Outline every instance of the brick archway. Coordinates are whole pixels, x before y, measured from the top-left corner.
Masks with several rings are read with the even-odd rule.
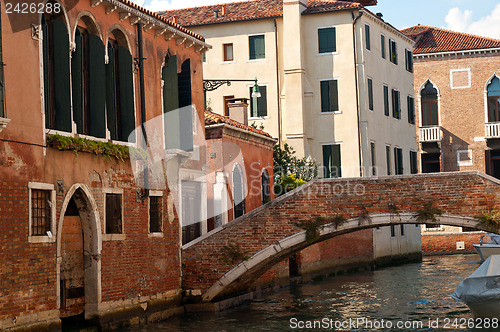
[[[226,225],[207,234],[183,247],[183,289],[201,291],[203,301],[213,301],[246,290],[268,269],[283,259],[311,245],[305,239],[305,231],[295,225],[297,221],[312,219],[317,217],[330,218],[340,214],[348,218],[347,222],[337,228],[329,224],[324,227],[319,238],[315,243],[340,235],[363,229],[386,226],[393,224],[417,224],[413,214],[430,201],[444,213],[438,220],[439,224],[475,228],[479,230],[486,230],[485,226],[479,225],[476,216],[500,203],[500,181],[480,172],[452,172],[448,173],[421,174],[374,178],[332,179],[315,180],[260,207]],[[236,245],[251,258],[232,267],[219,258],[225,254],[223,248],[230,244]]]

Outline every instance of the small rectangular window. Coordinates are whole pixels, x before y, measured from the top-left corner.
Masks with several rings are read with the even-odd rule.
[[[400,226],[401,236],[405,236],[404,224],[401,224]]]
[[[411,174],[416,174],[418,173],[417,158],[417,152],[413,151],[410,151],[410,160]]]
[[[265,86],[259,86],[259,91],[262,97],[256,98],[251,97],[253,89],[253,87],[250,87],[250,103],[251,117],[262,117],[267,116],[267,87]]]
[[[384,85],[383,87],[384,101],[384,114],[387,116],[389,116],[390,111],[388,110],[390,109],[389,104],[389,91],[388,86]]]
[[[234,97],[234,95],[229,95],[231,96],[225,96],[223,97],[224,109],[224,115],[228,117],[229,117],[229,110],[228,103],[229,99],[233,99]]]
[[[368,96],[369,110],[373,111],[374,110],[373,93],[373,86],[372,79],[370,78],[368,78],[367,84],[368,92]]]
[[[51,196],[52,192],[51,190],[31,189],[31,236],[47,236],[47,232],[51,231],[52,213],[52,204],[53,204]]]
[[[331,53],[336,52],[336,30],[333,26],[329,28],[324,28],[318,29],[318,41],[319,53]]]
[[[227,44],[223,44],[223,60],[226,61],[232,61],[234,60],[233,49],[233,44],[231,43]]]
[[[391,225],[390,227],[391,231],[391,237],[395,237],[396,236],[395,225]]]
[[[149,232],[152,233],[157,233],[162,232],[162,197],[160,196],[150,196],[149,199]]]
[[[339,112],[338,95],[338,80],[327,80],[325,81],[321,81],[321,112]]]
[[[365,33],[366,45],[366,49],[369,50],[370,50],[370,26],[366,24],[365,27]]]
[[[391,155],[390,146],[386,146],[386,161],[387,175],[391,175]]]
[[[395,147],[394,150],[395,171],[395,174],[398,175],[404,174],[403,164],[403,160],[402,149],[400,148]]]
[[[206,63],[206,53],[203,53],[202,56],[202,62],[205,63]]]
[[[408,117],[408,122],[411,124],[415,124],[415,117],[414,102],[414,98],[410,96],[408,96],[407,99]]]
[[[390,57],[390,61],[395,64],[397,65],[398,63],[397,44],[394,40],[390,39],[389,40]]]
[[[393,113],[393,117],[397,119],[401,119],[401,112],[400,95],[400,91],[393,89],[392,90],[392,95]]]
[[[371,173],[374,177],[375,176],[377,175],[376,162],[376,157],[375,142],[371,142],[370,144],[371,162]]]
[[[265,36],[263,35],[258,35],[256,36],[249,36],[249,58],[250,60],[259,59],[264,59],[265,57]]]
[[[122,194],[113,194],[105,193],[105,201],[106,199],[105,206],[106,211],[105,228],[106,234],[122,234]]]
[[[412,51],[405,49],[405,67],[407,71],[412,73],[413,71],[413,56]]]
[[[334,178],[341,177],[341,153],[339,144],[333,144],[331,145],[323,145],[323,156],[324,178]]]
[[[383,35],[381,35],[381,55],[383,59],[386,59],[386,51],[385,36]]]

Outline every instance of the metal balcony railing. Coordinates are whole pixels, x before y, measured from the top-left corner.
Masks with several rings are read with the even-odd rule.
[[[488,138],[500,138],[500,122],[495,122],[491,123],[485,123],[485,137]]]
[[[428,126],[426,127],[420,127],[419,130],[419,141],[422,142],[438,142],[442,140],[442,131],[440,126]]]

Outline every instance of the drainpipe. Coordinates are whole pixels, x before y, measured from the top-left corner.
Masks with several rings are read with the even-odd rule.
[[[276,67],[276,71],[277,93],[277,101],[278,123],[278,140],[279,146],[281,149],[282,145],[282,138],[281,119],[282,117],[280,103],[280,92],[279,71],[279,58],[278,37],[278,32],[276,19],[274,19],[275,44],[276,56],[275,61]]]
[[[360,107],[359,102],[358,79],[357,55],[356,33],[355,26],[357,21],[364,13],[360,11],[356,17],[354,15],[354,11],[351,11],[351,14],[353,22],[352,27],[353,25],[353,40],[354,56],[355,78],[356,103],[357,111],[357,118],[358,140],[359,141],[358,148],[360,173],[361,178],[363,176],[362,153],[362,147],[361,149],[362,141],[360,123]]]
[[[148,145],[148,140],[145,126],[146,118],[145,93],[144,70],[143,38],[143,23],[138,23],[137,28],[139,64],[139,74],[140,98],[141,124],[141,128],[144,140],[143,142],[143,146],[147,151]],[[140,197],[142,201],[146,199],[149,195],[149,170],[145,166],[144,175],[144,191]]]

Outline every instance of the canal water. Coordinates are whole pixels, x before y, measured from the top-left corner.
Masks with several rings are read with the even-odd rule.
[[[221,313],[190,313],[174,317],[166,321],[147,325],[128,328],[126,332],[179,331],[201,332],[216,331],[284,331],[305,330],[309,327],[315,327],[319,330],[384,331],[471,331],[464,322],[473,322],[473,316],[466,305],[453,299],[451,294],[459,283],[473,272],[479,265],[479,257],[476,255],[426,256],[421,263],[414,263],[353,274],[331,277],[301,285],[293,285],[259,299],[253,300],[238,307]]]

